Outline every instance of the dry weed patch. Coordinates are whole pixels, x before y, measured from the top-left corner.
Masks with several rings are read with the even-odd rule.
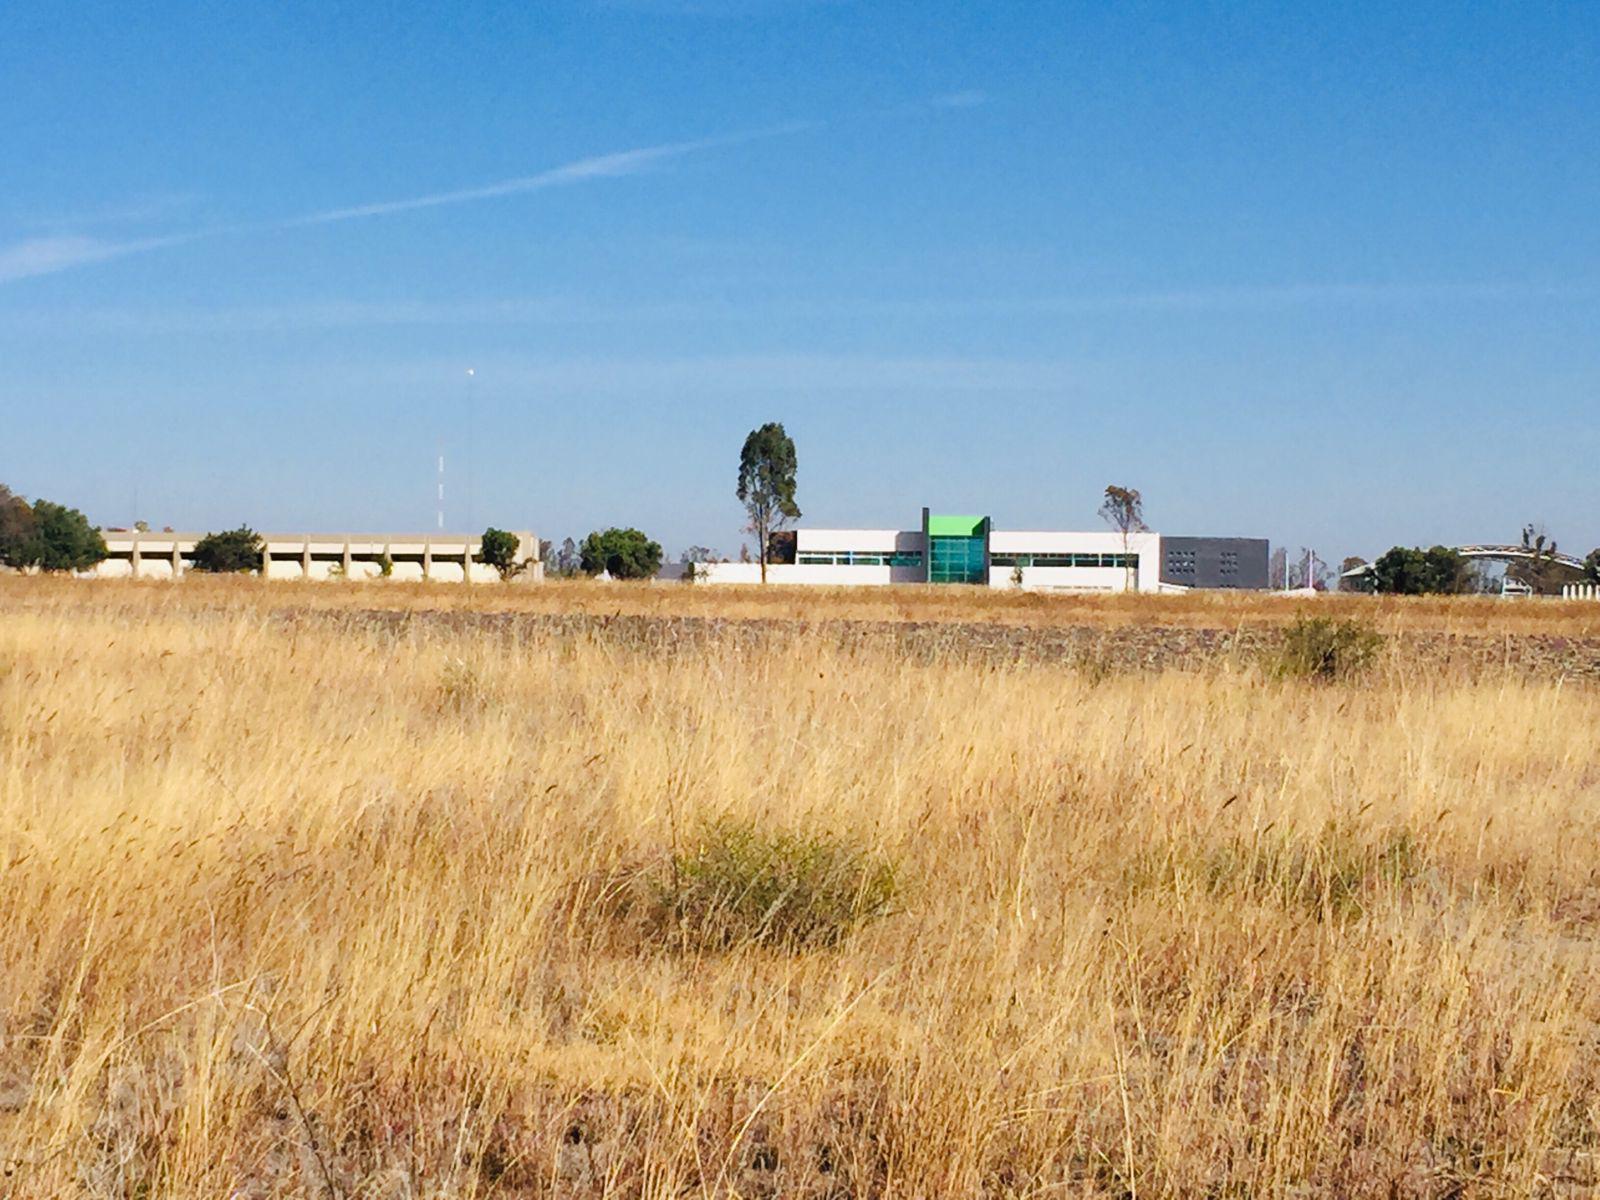
[[[755,822],[724,819],[699,830],[691,849],[673,852],[650,884],[654,922],[671,937],[697,947],[726,948],[749,943],[790,949],[833,945],[858,926],[890,914],[901,889],[893,861],[840,835],[764,829]]]

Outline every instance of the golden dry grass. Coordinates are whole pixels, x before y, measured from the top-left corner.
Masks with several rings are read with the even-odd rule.
[[[462,587],[442,584],[289,582],[262,583],[251,578],[210,577],[191,572],[176,588],[171,582],[101,580],[94,583],[102,601],[143,607],[256,606],[266,611],[287,606],[314,611],[343,611],[353,608],[399,611],[678,616],[798,621],[973,622],[1046,627],[1084,625],[1112,628],[1139,625],[1221,628],[1283,625],[1306,613],[1363,620],[1384,633],[1421,632],[1490,637],[1538,634],[1576,638],[1600,638],[1600,604],[1586,601],[1509,601],[1494,597],[1381,597],[1333,593],[1310,600],[1269,593],[1215,591],[1176,595],[1055,594],[913,585],[847,588],[723,586],[552,580],[537,586]],[[0,576],[0,604],[69,603],[81,593],[78,580]]]
[[[270,610],[298,605],[676,605],[948,608],[951,597],[712,597],[690,589],[498,591],[457,600],[445,589],[105,586],[9,580],[0,591],[0,1147],[10,1196],[1177,1196],[1590,1194],[1600,1133],[1600,755],[1600,689],[1504,676],[1444,682],[1398,668],[1346,685],[1276,682],[1243,661],[1192,673],[1084,675],[1063,667],[904,661],[801,631],[771,647],[730,642],[645,652],[596,635],[474,634],[439,624],[283,623]],[[802,837],[824,832],[898,867],[894,910],[829,944],[705,946],[672,936],[643,911],[672,851],[728,818]],[[1510,608],[1380,610],[1388,621],[1507,622]],[[1543,621],[1585,622],[1557,606],[1524,606]],[[1128,601],[1102,608],[1136,621],[1160,612]]]

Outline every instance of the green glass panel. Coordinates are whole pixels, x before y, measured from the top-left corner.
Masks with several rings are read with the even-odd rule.
[[[985,583],[984,538],[980,536],[930,536],[929,580],[935,583]]]
[[[930,515],[928,533],[932,536],[940,536],[969,538],[982,535],[985,518],[980,516]]]

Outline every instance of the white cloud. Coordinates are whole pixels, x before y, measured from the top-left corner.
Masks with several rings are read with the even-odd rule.
[[[723,136],[666,143],[582,158],[530,175],[421,195],[333,209],[253,226],[209,229],[168,236],[117,241],[75,233],[31,238],[0,249],[0,283],[44,275],[223,233],[289,229],[480,201],[600,180],[634,176],[659,165],[694,154],[797,134],[825,127],[823,121],[798,121]],[[981,91],[954,92],[927,102],[932,108],[964,108],[985,102]],[[98,220],[113,221],[149,218],[169,205],[163,204],[107,211]]]
[[[795,122],[770,128],[726,136],[662,144],[583,158],[531,175],[471,187],[394,200],[335,209],[283,222],[282,227],[328,223],[470,202],[570,185],[599,179],[618,178],[638,174],[664,162],[703,151],[794,134],[816,127],[812,122]]]
[[[82,265],[128,256],[190,239],[193,235],[142,239],[118,242],[80,235],[65,235],[28,239],[0,249],[0,283],[53,273]]]

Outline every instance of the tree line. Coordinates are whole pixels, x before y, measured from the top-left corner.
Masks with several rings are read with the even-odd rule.
[[[102,531],[76,509],[41,498],[31,502],[0,483],[0,565],[14,569],[53,572],[76,572],[90,569],[109,557]],[[233,529],[207,533],[198,539],[190,557],[190,568],[209,573],[250,573],[264,570],[266,549],[264,538],[246,524]],[[489,526],[481,537],[478,560],[494,568],[505,579],[513,578],[532,565],[532,559],[518,559],[519,540],[515,534]],[[390,575],[393,562],[380,560],[381,575]],[[142,521],[134,527],[145,533]]]
[[[746,515],[745,531],[753,534],[763,583],[773,560],[793,561],[794,535],[784,533],[802,514],[797,502],[798,454],[782,422],[768,422],[750,431],[741,448],[734,492]],[[78,510],[42,498],[30,502],[0,483],[0,566],[48,571],[82,571],[108,556],[103,536]],[[1499,589],[1456,549],[1437,545],[1427,549],[1396,545],[1370,564],[1357,557],[1344,560],[1344,587],[1388,594],[1465,594]],[[637,528],[615,526],[592,531],[580,541],[541,542],[539,556],[548,574],[558,577],[606,575],[615,579],[649,579],[659,572],[663,559],[662,545]],[[1522,532],[1523,557],[1509,564],[1505,575],[1536,594],[1558,594],[1566,583],[1600,583],[1600,548],[1591,551],[1578,569],[1558,554],[1556,542],[1530,524]],[[263,538],[245,524],[235,529],[208,533],[198,540],[191,558],[193,569],[214,573],[259,572],[265,567]],[[1098,514],[1122,538],[1125,550],[1134,534],[1146,531],[1142,496],[1137,489],[1108,485]],[[532,559],[518,559],[518,538],[492,526],[483,532],[478,559],[509,580],[529,569]],[[1292,573],[1299,570],[1302,586],[1322,586],[1326,579],[1319,556],[1302,550],[1303,571],[1279,548],[1273,555],[1272,570],[1288,587]],[[695,545],[681,555],[691,581],[699,564],[720,561],[716,551]],[[380,574],[389,576],[393,563],[380,560]],[[747,549],[741,546],[741,561],[751,561]]]
[[[1346,559],[1345,571],[1366,568],[1354,580],[1353,589],[1386,594],[1415,595],[1457,595],[1500,591],[1502,585],[1479,569],[1478,565],[1457,550],[1439,545],[1426,549],[1396,545],[1368,565],[1357,559]],[[1559,595],[1565,585],[1584,582],[1600,585],[1600,548],[1591,551],[1579,566],[1559,554],[1557,542],[1531,524],[1522,529],[1520,547],[1523,557],[1513,559],[1505,566],[1505,577],[1536,595]]]
[[[747,515],[746,531],[754,535],[762,582],[766,582],[777,534],[802,515],[796,500],[798,462],[795,444],[781,422],[769,422],[749,432],[741,449],[735,492]],[[611,528],[591,532],[580,544],[567,537],[559,548],[546,541],[541,545],[547,573],[562,577],[605,574],[615,579],[644,579],[656,576],[664,559],[661,545],[636,528]],[[690,567],[684,578],[693,580],[695,566],[717,560],[716,552],[697,545],[684,552],[682,561]]]

